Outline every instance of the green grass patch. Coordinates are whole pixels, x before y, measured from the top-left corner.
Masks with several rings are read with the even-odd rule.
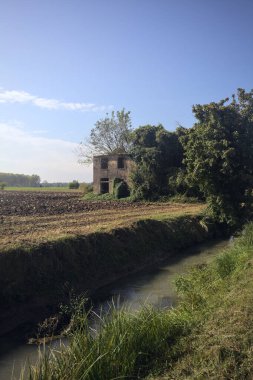
[[[92,192],[91,192],[84,195],[83,200],[88,201],[108,201],[127,202],[132,202],[133,200],[133,198],[131,196],[123,198],[117,199],[114,194],[107,193],[103,194],[96,194]]]
[[[37,365],[30,368],[29,379],[37,380],[42,379],[76,380],[85,379],[98,379],[103,380],[123,378],[139,378],[145,376],[154,367],[159,366],[165,361],[175,359],[176,349],[168,350],[168,342],[174,342],[188,332],[191,322],[188,315],[174,311],[170,313],[160,312],[150,307],[145,307],[138,313],[132,314],[126,309],[117,310],[112,306],[109,314],[101,318],[91,312],[83,314],[76,313],[73,317],[76,325],[73,325],[73,331],[70,336],[70,345],[62,348],[61,355],[53,351],[48,355],[42,355]],[[90,328],[90,318],[95,319],[99,324],[99,331],[95,331]]]

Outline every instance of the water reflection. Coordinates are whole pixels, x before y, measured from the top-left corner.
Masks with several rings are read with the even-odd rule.
[[[193,266],[205,263],[213,259],[215,255],[228,245],[228,240],[203,244],[176,255],[175,257],[169,259],[157,268],[153,268],[124,278],[113,285],[104,288],[100,291],[95,300],[94,305],[96,310],[102,307],[105,311],[109,306],[110,302],[113,298],[115,304],[119,307],[126,306],[132,310],[138,310],[143,304],[148,303],[158,307],[170,307],[176,304],[177,298],[174,283],[177,276],[186,272]]]

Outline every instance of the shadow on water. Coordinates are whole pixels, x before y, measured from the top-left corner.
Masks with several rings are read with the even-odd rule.
[[[104,310],[108,309],[112,299],[117,307],[126,306],[131,310],[138,310],[143,304],[148,303],[158,308],[175,306],[177,299],[174,283],[177,276],[186,272],[192,267],[199,264],[206,263],[214,258],[214,256],[229,244],[229,240],[217,240],[211,242],[205,243],[183,251],[174,256],[169,258],[158,266],[149,268],[123,278],[111,284],[100,289],[92,300],[92,304],[96,311],[102,308]]]
[[[178,274],[182,274],[188,271],[190,267],[211,261],[217,253],[230,244],[228,240],[217,240],[201,244],[178,253],[159,264],[155,268],[154,266],[137,273],[127,276],[111,284],[100,289],[96,294],[91,301],[95,312],[99,313],[101,308],[105,314],[110,308],[112,300],[117,308],[125,306],[131,310],[137,310],[146,303],[151,304],[155,307],[160,308],[169,308],[176,305],[177,297],[174,285],[174,281]],[[27,345],[20,337],[20,332],[14,332],[6,337],[0,337],[0,380],[10,380],[13,372],[13,378],[17,380],[21,368],[28,359],[30,363],[36,362],[38,355],[38,349],[36,345]],[[50,345],[56,345],[60,343],[55,341]],[[29,331],[29,325],[25,329]]]

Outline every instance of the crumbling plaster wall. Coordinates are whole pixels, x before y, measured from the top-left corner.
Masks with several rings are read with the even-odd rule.
[[[103,155],[99,156],[95,156],[93,159],[93,189],[94,193],[99,194],[100,192],[100,178],[109,178],[109,193],[113,193],[113,182],[114,178],[121,178],[129,184],[129,177],[133,163],[129,156],[125,155]],[[101,158],[108,158],[108,169],[101,169]],[[119,170],[118,165],[118,158],[123,156],[124,160],[124,168]]]

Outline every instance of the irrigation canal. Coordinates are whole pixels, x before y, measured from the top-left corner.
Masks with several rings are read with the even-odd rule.
[[[214,241],[199,245],[186,250],[159,266],[127,277],[110,285],[100,290],[94,300],[94,309],[97,311],[101,309],[107,310],[112,300],[117,307],[126,306],[132,310],[136,310],[146,303],[152,304],[156,307],[170,307],[176,305],[176,295],[173,283],[177,275],[184,273],[192,266],[199,264],[206,263],[214,258],[214,256],[229,244],[228,240]],[[38,357],[38,349],[36,345],[30,345],[16,341],[14,336],[10,338],[0,338],[0,380],[4,380],[19,379],[20,370],[27,361],[34,363]],[[53,344],[60,344],[56,340]]]

